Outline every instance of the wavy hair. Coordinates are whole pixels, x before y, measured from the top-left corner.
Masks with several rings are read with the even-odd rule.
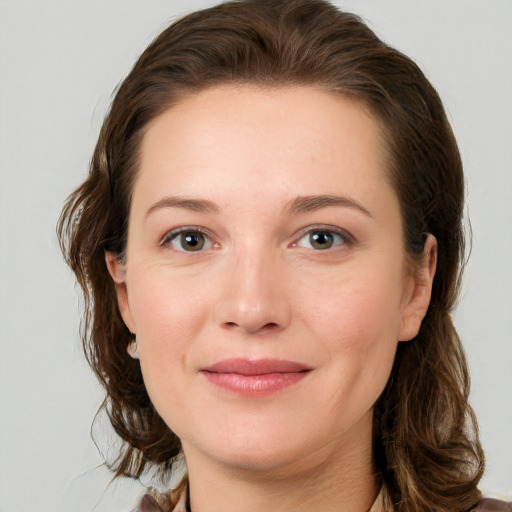
[[[324,0],[244,0],[226,3],[188,15],[169,26],[146,49],[118,89],[100,134],[85,182],[68,198],[59,220],[58,233],[65,258],[73,270],[86,298],[82,334],[86,357],[106,390],[105,408],[116,432],[124,442],[117,458],[109,464],[116,474],[137,477],[150,466],[167,473],[180,453],[180,441],[155,411],[144,386],[139,363],[126,354],[131,335],[119,314],[114,286],[105,265],[105,250],[124,258],[132,185],[137,172],[140,143],[149,122],[188,95],[219,84],[254,84],[268,87],[311,86],[355,99],[368,107],[379,122],[389,157],[387,173],[398,196],[403,220],[405,249],[412,259],[421,257],[426,233],[434,234],[438,244],[438,262],[430,305],[416,339],[399,345],[389,382],[374,408],[374,460],[386,487],[389,508],[402,512],[468,510],[480,497],[477,485],[483,471],[483,456],[474,415],[468,403],[469,379],[465,356],[450,315],[458,295],[464,252],[462,217],[464,201],[464,180],[458,147],[437,93],[414,62],[382,41],[355,15],[340,11]]]

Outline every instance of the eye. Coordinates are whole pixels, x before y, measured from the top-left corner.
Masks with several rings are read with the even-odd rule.
[[[200,230],[188,229],[183,229],[179,230],[174,230],[168,233],[164,238],[162,242],[162,246],[168,244],[175,250],[183,252],[196,252],[207,249],[211,249],[213,244],[207,235]]]
[[[301,247],[309,248],[317,250],[328,250],[342,245],[349,242],[348,236],[344,234],[328,229],[315,229],[311,230],[301,237],[295,245]]]

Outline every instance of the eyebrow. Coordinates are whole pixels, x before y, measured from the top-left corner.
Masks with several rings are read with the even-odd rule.
[[[167,196],[158,201],[151,206],[146,213],[146,218],[156,210],[168,208],[178,208],[201,213],[213,213],[217,214],[220,213],[219,207],[209,200],[201,199],[188,198],[180,196]]]
[[[292,214],[316,211],[328,207],[336,206],[346,207],[358,210],[370,217],[373,218],[373,217],[369,210],[356,200],[348,197],[328,194],[320,195],[301,196],[294,199],[287,204],[284,210]]]
[[[346,207],[355,209],[360,211],[369,217],[373,218],[372,214],[361,204],[350,197],[327,194],[319,195],[300,196],[288,202],[284,209],[285,212],[291,214],[303,213],[315,211],[328,207]],[[187,198],[180,196],[167,196],[153,204],[148,210],[146,214],[146,218],[156,210],[168,208],[178,208],[201,213],[211,213],[220,214],[220,209],[216,204],[208,200],[204,199]]]

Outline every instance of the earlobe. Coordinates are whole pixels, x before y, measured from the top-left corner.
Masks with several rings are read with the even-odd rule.
[[[119,310],[125,324],[130,331],[130,332],[135,333],[135,327],[130,309],[128,297],[126,279],[126,266],[119,260],[118,256],[113,253],[106,251],[105,254],[105,260],[108,271],[114,283],[116,292]]]
[[[437,243],[436,239],[432,234],[428,234],[424,247],[423,256],[421,261],[411,277],[412,281],[404,301],[400,323],[398,341],[408,341],[414,338],[418,333],[429,306],[431,298],[432,287],[437,263]]]
[[[130,342],[127,347],[127,351],[130,356],[134,359],[140,359],[138,351],[138,347],[136,337],[137,336],[133,335],[133,339]]]

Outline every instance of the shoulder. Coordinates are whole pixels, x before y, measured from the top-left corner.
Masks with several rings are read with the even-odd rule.
[[[478,505],[474,510],[474,512],[512,512],[512,502],[508,501],[505,501],[493,498],[485,498],[480,501]]]
[[[149,492],[143,495],[140,501],[136,512],[188,512],[187,504],[188,498],[187,486],[182,483],[177,488],[167,494],[163,494],[154,492]]]
[[[155,496],[150,493],[143,495],[140,501],[136,512],[187,512],[186,506],[183,500],[180,500],[174,507],[166,498],[159,502]]]
[[[159,505],[156,499],[150,494],[145,494],[141,499],[137,508],[137,512],[163,512],[163,509]]]

